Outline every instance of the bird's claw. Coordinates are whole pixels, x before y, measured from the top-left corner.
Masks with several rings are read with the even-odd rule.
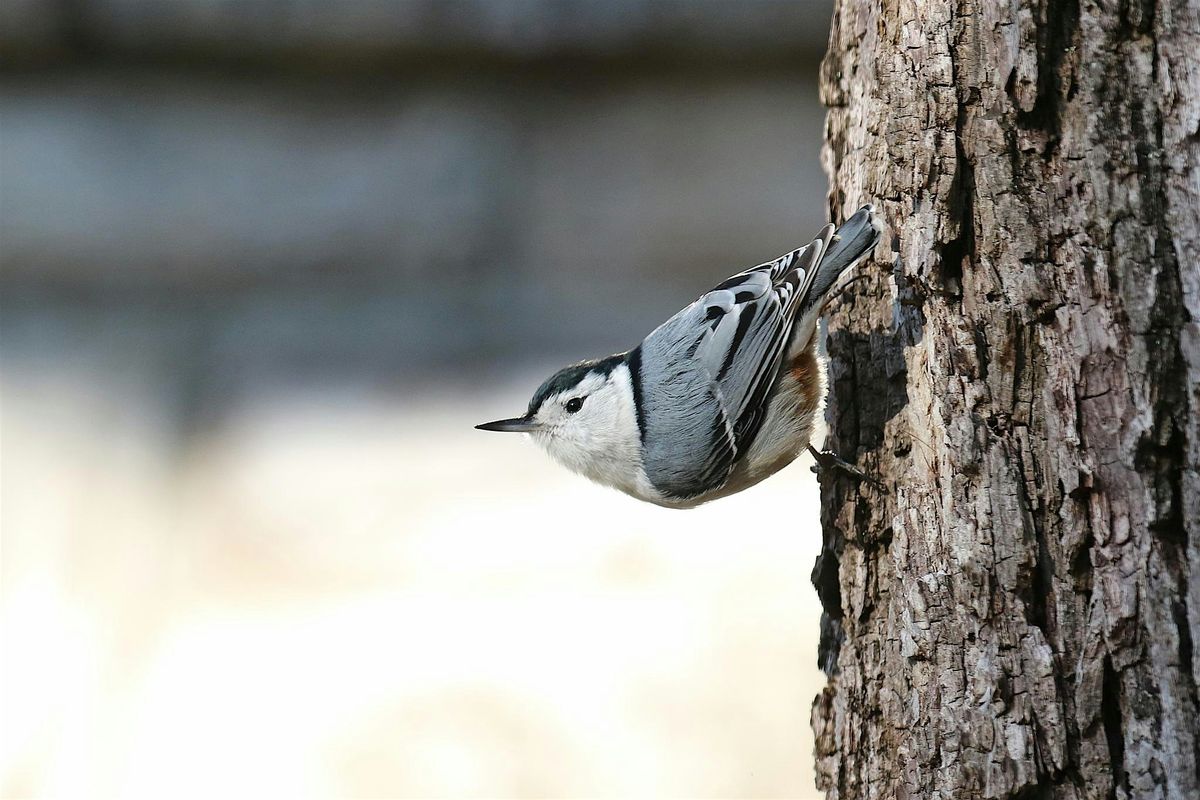
[[[844,460],[831,451],[819,451],[810,444],[807,449],[814,459],[812,469],[813,473],[822,474],[833,469],[841,470],[856,480],[868,482],[882,489],[884,485],[879,479],[871,475],[854,465]]]

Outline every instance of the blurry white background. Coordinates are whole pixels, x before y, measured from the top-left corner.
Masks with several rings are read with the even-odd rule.
[[[3,695],[0,791],[4,796],[254,797],[812,797],[810,703],[824,681],[815,665],[820,607],[808,577],[821,542],[815,480],[802,462],[749,492],[687,513],[647,506],[564,473],[521,438],[474,431],[472,424],[519,412],[542,377],[568,361],[623,349],[715,281],[806,241],[825,219],[815,75],[829,14],[825,3],[371,2],[81,0],[64,4],[6,3],[0,40],[0,432],[0,637]]]
[[[447,395],[376,404],[287,399],[238,412],[221,433],[176,464],[135,397],[98,397],[44,377],[5,393],[4,642],[6,796],[592,796],[811,796],[809,705],[822,680],[814,665],[819,606],[806,578],[820,544],[813,476],[799,465],[739,496],[686,513],[647,506],[564,473],[520,437],[482,434],[467,424],[521,398],[514,389],[489,386],[473,401]]]

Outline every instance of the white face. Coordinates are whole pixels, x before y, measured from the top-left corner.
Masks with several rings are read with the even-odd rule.
[[[532,434],[537,442],[563,465],[596,481],[628,491],[637,484],[640,468],[639,434],[627,366],[619,365],[607,376],[593,372],[589,373],[576,385],[547,397],[531,420],[539,426]]]

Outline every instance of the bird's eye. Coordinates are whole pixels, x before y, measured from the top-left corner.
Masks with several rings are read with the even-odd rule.
[[[568,400],[565,404],[565,408],[567,412],[573,414],[579,411],[582,407],[584,399],[579,397]]]

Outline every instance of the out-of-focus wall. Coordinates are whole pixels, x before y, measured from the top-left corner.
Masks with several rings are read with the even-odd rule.
[[[688,514],[649,508],[555,470],[521,442],[469,430],[472,423],[516,412],[539,379],[566,360],[623,349],[710,284],[804,242],[826,220],[815,73],[827,31],[828,2],[483,1],[339,2],[176,0],[10,0],[0,7],[0,502],[4,704],[0,794],[512,796],[654,794],[800,796],[810,793],[808,703],[815,690],[816,601],[806,579],[819,543],[814,482],[800,467],[744,495]]]

